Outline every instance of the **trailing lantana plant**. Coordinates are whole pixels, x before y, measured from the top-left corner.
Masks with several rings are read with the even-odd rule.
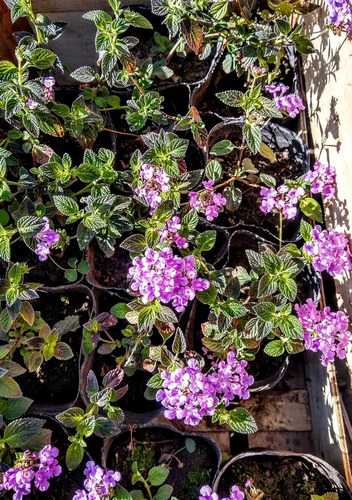
[[[65,459],[69,470],[81,464],[90,436],[111,437],[118,433],[125,416],[116,402],[132,387],[120,386],[125,375],[143,367],[151,374],[145,396],[162,404],[165,417],[196,426],[204,419],[228,424],[238,433],[256,432],[256,423],[240,402],[249,398],[254,381],[249,365],[261,351],[273,357],[309,350],[321,352],[322,365],[344,358],[352,336],[345,313],[300,298],[296,285],[305,267],[337,277],[352,270],[352,259],[347,237],[331,228],[323,229],[323,214],[315,195],[327,202],[335,196],[335,168],[316,162],[308,173],[282,182],[254,167],[255,156],[275,162],[275,153],[263,140],[263,129],[272,119],[295,118],[305,106],[289,82],[288,52],[293,48],[308,55],[314,48],[291,14],[305,14],[318,8],[312,2],[270,0],[263,10],[261,2],[233,2],[229,0],[152,1],[152,12],[162,19],[170,36],[158,33],[151,35],[152,52],[141,60],[133,54],[139,43],[134,30],[140,28],[152,33],[154,27],[148,18],[114,0],[108,2],[113,15],[98,9],[83,15],[97,27],[95,42],[99,56],[97,68],[82,66],[70,73],[47,43],[62,35],[69,25],[33,12],[30,0],[5,0],[14,22],[22,16],[30,21],[35,33],[18,32],[15,62],[0,61],[0,110],[5,123],[0,138],[0,251],[3,273],[0,279],[0,462],[0,490],[12,492],[18,500],[34,487],[46,492],[49,479],[61,473],[57,449],[49,444],[49,432],[43,429],[44,420],[24,416],[33,401],[25,397],[16,379],[26,370],[18,361],[19,353],[31,373],[53,357],[64,361],[74,354],[60,336],[79,327],[75,316],[49,326],[34,307],[41,284],[29,282],[27,275],[39,265],[57,264],[67,281],[73,282],[91,270],[82,255],[61,260],[70,251],[85,251],[95,239],[105,258],[113,256],[117,248],[129,251],[130,263],[126,272],[128,298],[90,318],[83,326],[82,353],[115,356],[116,367],[103,375],[89,371],[86,385],[87,407],[78,404],[57,415],[57,420],[73,431]],[[180,60],[193,52],[193,57],[209,61],[217,51],[223,54],[222,69],[241,78],[241,91],[236,88],[216,94],[222,102],[242,113],[242,134],[237,145],[223,137],[209,149],[208,132],[200,112],[193,105],[184,115],[171,116],[165,111],[167,102],[155,83],[178,80],[171,68],[175,56]],[[279,218],[278,245],[259,245],[257,250],[246,250],[248,266],[228,265],[214,255],[220,242],[220,230],[211,224],[239,208],[243,194],[239,186],[258,189],[258,208],[265,216]],[[147,471],[140,470],[137,462],[132,463],[133,483],[142,487],[129,492],[119,485],[120,473],[87,461],[84,482],[73,499],[170,499],[174,490],[167,484],[168,466],[158,464]],[[187,336],[179,326],[195,303],[204,307],[198,329],[201,339],[201,354],[189,346]],[[351,10],[347,3],[328,2],[332,9],[328,22],[336,32],[351,36]],[[107,133],[140,141],[122,168],[112,140],[112,148],[106,146]],[[56,80],[63,70],[83,86],[69,102],[61,102]],[[311,220],[301,222],[300,233],[305,243],[284,244],[284,221],[300,216],[300,211]],[[230,500],[259,499],[262,493],[249,484],[243,492],[234,484],[229,495]],[[219,498],[207,484],[200,489],[200,500]],[[221,163],[235,149],[238,154],[235,164],[226,170]],[[123,130],[107,128],[116,112]],[[199,151],[197,166],[188,161],[191,149]],[[30,252],[31,262],[16,262],[22,251]]]

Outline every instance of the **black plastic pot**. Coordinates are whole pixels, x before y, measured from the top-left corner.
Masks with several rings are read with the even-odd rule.
[[[297,480],[302,482],[302,475],[304,483],[308,485],[315,481],[319,482],[316,490],[311,492],[308,490],[306,496],[298,496],[303,500],[311,500],[311,494],[322,495],[328,492],[337,492],[339,500],[352,500],[352,494],[343,477],[332,467],[328,463],[317,457],[307,454],[302,454],[285,451],[258,451],[254,450],[247,452],[241,453],[230,460],[222,469],[216,479],[214,485],[214,489],[220,496],[228,494],[231,485],[236,484],[243,490],[246,479],[252,479],[255,486],[261,489],[264,493],[264,499],[268,495],[274,500],[285,498],[297,498],[297,486],[295,489],[295,476],[294,467],[300,467],[304,472],[301,476],[297,476]],[[267,481],[268,491],[263,487],[253,475],[253,469],[249,470],[247,477],[245,477],[245,469],[242,465],[245,460],[253,463],[268,462],[272,462],[272,470],[275,475],[278,471],[279,464],[283,474],[281,479],[282,483],[286,485],[285,491],[282,491],[281,496],[273,496],[271,485],[274,478],[271,478],[269,471],[262,479],[263,482]],[[313,480],[311,476],[312,472],[316,475],[317,479]],[[289,492],[292,484],[292,496]],[[241,478],[237,475],[240,471]],[[285,469],[288,472],[284,474]]]
[[[125,488],[131,489],[130,477],[127,471],[129,462],[125,458],[131,455],[126,451],[133,437],[133,450],[137,453],[136,449],[141,450],[143,445],[150,458],[150,462],[152,466],[167,462],[170,472],[165,484],[171,484],[174,488],[173,494],[181,500],[198,500],[200,486],[211,483],[219,468],[221,461],[221,455],[219,445],[207,437],[200,434],[183,433],[165,425],[154,425],[150,427],[138,428],[134,430],[127,430],[114,438],[107,438],[104,442],[102,461],[104,467],[117,469],[121,472]],[[185,441],[188,437],[194,440],[196,445],[195,453],[189,453],[185,447]],[[125,460],[125,469],[122,467]],[[141,467],[140,460],[137,464]],[[139,454],[144,453],[139,450]],[[151,451],[155,453],[153,457]]]
[[[85,447],[84,452],[84,456],[82,461],[78,468],[73,471],[69,471],[65,464],[65,457],[67,449],[70,444],[69,437],[70,435],[65,427],[59,422],[56,419],[48,417],[44,427],[50,429],[52,432],[51,444],[59,449],[59,454],[57,458],[59,464],[62,468],[62,471],[60,475],[49,480],[50,486],[48,490],[49,491],[41,492],[35,488],[31,492],[30,496],[31,500],[35,500],[72,499],[77,489],[83,489],[83,483],[85,479],[84,470],[88,461],[93,459]]]
[[[278,156],[277,161],[271,162],[258,154],[254,156],[247,151],[244,156],[252,160],[259,171],[274,176],[279,186],[285,179],[296,178],[307,172],[310,166],[310,157],[307,147],[299,136],[290,130],[277,124],[270,123],[262,129],[262,139]],[[259,188],[251,187],[236,180],[235,186],[241,190],[244,197],[238,209],[232,213],[225,210],[217,219],[216,224],[230,228],[249,228],[254,232],[265,237],[270,233],[270,239],[274,242],[278,242],[279,214],[271,214],[265,215],[261,212],[259,207],[261,200]],[[234,144],[241,145],[243,119],[227,120],[217,125],[210,131],[208,141],[208,153],[216,143],[224,139],[231,140]],[[284,221],[283,230],[283,238],[284,242],[296,241],[300,238],[299,229],[302,218],[302,213],[298,210],[297,216],[293,219]],[[224,157],[224,161],[228,161],[232,166],[237,160],[237,153],[235,149],[231,154]],[[258,223],[252,221],[255,216]],[[267,232],[263,232],[264,228]]]
[[[144,397],[144,393],[147,388],[147,383],[154,374],[142,369],[139,364],[138,367],[130,377],[126,373],[120,387],[128,385],[128,392],[116,403],[123,411],[125,417],[121,427],[133,425],[150,425],[161,413],[163,408],[160,403],[154,400],[148,400]],[[81,366],[80,387],[80,395],[86,406],[90,403],[86,393],[87,382],[87,375],[92,369],[100,382],[106,372],[116,368],[116,356],[124,354],[123,350],[109,354],[101,354],[98,349],[85,356]],[[95,289],[94,294],[96,298],[97,308],[97,314],[105,312],[109,312],[112,306],[119,302],[124,301],[118,294],[111,292],[105,292],[99,289]],[[115,339],[124,337],[120,331],[128,325],[127,321],[122,320],[118,320],[117,324],[109,328],[109,335]]]
[[[26,373],[18,377],[18,381],[23,391],[24,396],[34,399],[30,411],[39,415],[49,416],[59,414],[74,405],[79,395],[81,352],[81,328],[71,334],[71,339],[67,339],[68,333],[62,338],[71,346],[75,356],[67,361],[60,361],[54,358],[44,363],[38,373],[47,370],[42,375],[42,382],[37,380],[37,373]],[[43,296],[38,300],[41,304],[40,309],[44,320],[49,321],[46,315],[50,306],[53,311],[57,307],[55,320],[49,323],[51,327],[58,321],[64,320],[67,315],[74,314],[69,311],[69,306],[64,302],[52,303],[54,296],[60,294],[66,299],[77,299],[87,312],[82,312],[80,321],[81,325],[88,320],[91,312],[95,306],[94,298],[90,289],[84,285],[71,285],[52,288],[42,288]],[[36,303],[32,305],[36,310]]]

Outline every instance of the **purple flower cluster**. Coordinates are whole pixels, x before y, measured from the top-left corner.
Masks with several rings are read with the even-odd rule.
[[[348,318],[342,311],[332,312],[329,307],[325,307],[321,312],[317,308],[317,304],[312,301],[312,299],[308,299],[305,305],[300,306],[296,303],[295,308],[303,328],[304,334],[305,348],[314,352],[322,351],[321,361],[324,366],[333,361],[336,356],[341,359],[346,358],[346,349],[352,340],[352,334],[348,329]]]
[[[227,360],[214,364],[211,373],[206,375],[202,373],[202,369],[197,359],[191,358],[185,367],[179,367],[171,372],[166,370],[161,373],[164,387],[157,392],[156,398],[166,409],[164,413],[166,418],[184,420],[185,424],[197,426],[204,417],[214,415],[216,406],[223,401],[227,405],[237,396],[247,400],[249,396],[248,388],[254,381],[253,377],[248,375],[245,369],[247,361],[238,362],[234,353],[230,352],[227,356]]]
[[[30,494],[32,485],[33,478],[35,487],[42,491],[46,491],[50,486],[49,481],[52,477],[60,475],[62,470],[56,458],[58,455],[58,448],[47,445],[39,452],[31,452],[28,450],[22,453],[20,457],[15,463],[15,467],[11,468],[4,472],[0,478],[0,491],[5,490],[9,491],[14,490],[13,500],[21,500],[24,495]]]
[[[305,179],[308,182],[312,184],[310,188],[313,194],[321,193],[326,199],[332,199],[335,195],[336,173],[335,167],[331,167],[324,165],[320,162],[316,162],[313,166],[313,170],[311,170],[306,174]]]
[[[290,117],[294,118],[298,114],[300,110],[304,110],[305,108],[300,98],[294,94],[289,94],[285,95],[289,87],[281,83],[277,85],[266,85],[265,87],[266,91],[274,95],[274,99],[279,109],[288,113]]]
[[[135,188],[135,193],[140,197],[144,198],[150,207],[150,213],[151,215],[163,200],[163,193],[169,192],[171,188],[169,182],[171,177],[161,168],[148,164],[144,164],[141,168],[140,175],[143,182],[142,186]]]
[[[44,93],[45,100],[52,100],[54,96],[54,90],[53,88],[56,82],[55,83],[55,78],[52,76],[48,76],[50,77],[45,77],[43,80],[42,89]],[[39,103],[33,100],[34,99],[29,99],[27,103],[29,109],[34,110],[38,107]]]
[[[121,479],[121,474],[117,471],[103,469],[93,461],[88,461],[84,473],[86,478],[84,481],[84,490],[77,490],[72,500],[103,500],[111,498],[112,490]]]
[[[317,225],[311,232],[311,240],[307,241],[303,246],[303,251],[307,256],[312,258],[313,267],[317,271],[326,271],[333,277],[340,275],[345,271],[352,270],[352,257],[348,240],[345,234],[331,229],[327,230],[322,230],[321,226]]]
[[[182,227],[180,218],[177,216],[173,216],[167,223],[167,228],[163,229],[164,230],[159,230],[160,236],[161,234],[161,239],[169,244],[175,243],[177,247],[183,249],[188,248],[189,244],[186,238],[180,236],[179,231]]]
[[[212,488],[210,486],[206,485],[207,486],[203,486],[200,490],[200,493],[199,500],[220,500],[220,499],[219,495],[217,493],[213,492]],[[230,496],[222,499],[221,500],[244,500],[245,496],[245,495],[236,484],[231,487],[230,494]]]
[[[225,402],[226,407],[236,396],[245,400],[251,396],[247,388],[254,383],[254,378],[246,372],[247,361],[238,361],[234,352],[230,351],[227,355],[226,361],[224,360],[213,363],[214,372],[210,373],[208,377],[212,384],[215,388],[221,402]]]
[[[204,181],[203,185],[206,190],[199,193],[195,192],[189,192],[190,206],[200,212],[204,213],[206,217],[209,221],[213,221],[217,217],[221,207],[226,205],[226,199],[219,193],[214,193],[214,183],[214,180]]]
[[[290,219],[294,218],[297,213],[297,206],[300,200],[306,193],[306,192],[302,187],[289,189],[284,183],[276,189],[263,187],[260,192],[260,194],[263,198],[259,209],[265,214],[272,212],[282,213],[285,218]]]
[[[157,299],[164,303],[168,303],[172,301],[172,306],[179,312],[183,312],[188,302],[194,299],[196,291],[203,291],[209,288],[210,285],[208,280],[197,277],[197,272],[195,266],[195,259],[193,255],[187,256],[183,258],[173,254],[171,247],[166,247],[162,250],[158,251],[148,248],[145,252],[143,258],[135,257],[132,262],[132,266],[129,270],[129,276],[132,277],[130,287],[133,292],[136,292],[142,296],[142,302],[145,304]]]
[[[349,37],[352,35],[352,4],[350,0],[326,0],[329,6],[329,22],[337,27],[339,30],[346,31],[346,36]]]
[[[47,217],[43,217],[43,220],[45,220],[45,224],[38,234],[33,237],[37,242],[37,246],[34,252],[39,256],[39,260],[43,261],[47,260],[51,247],[57,243],[60,239],[60,235],[53,230],[50,229],[49,220]]]

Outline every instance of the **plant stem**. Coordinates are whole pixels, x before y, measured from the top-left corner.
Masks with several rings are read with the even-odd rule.
[[[133,83],[142,95],[145,95],[146,93],[142,87],[141,87],[136,79],[132,78],[131,78]]]
[[[62,267],[54,260],[50,254],[49,253],[49,257],[52,262],[60,269],[63,271],[66,271],[69,270]]]
[[[166,61],[166,65],[169,64],[170,61],[173,56],[177,50],[177,49],[180,45],[182,41],[181,37],[174,45],[170,51],[167,57]]]
[[[79,191],[76,193],[75,194],[76,197],[90,190],[90,188],[94,186],[95,182],[96,181],[93,181],[84,188]]]
[[[104,132],[105,131],[116,134],[121,135],[129,136],[134,137],[140,137],[136,134],[130,133],[118,131],[112,129],[104,128]]]
[[[153,496],[150,488],[147,481],[144,478],[140,473],[141,478],[148,493],[149,499],[152,500],[153,500]]]
[[[281,250],[282,244],[282,239],[283,221],[283,215],[281,211],[279,214],[279,250]]]

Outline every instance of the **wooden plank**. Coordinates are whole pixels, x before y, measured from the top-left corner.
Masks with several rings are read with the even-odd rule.
[[[274,450],[280,450],[312,454],[314,449],[312,433],[309,431],[304,432],[288,431],[273,432],[264,431],[248,435],[248,440],[249,448],[260,448]]]
[[[337,415],[327,370],[321,363],[317,354],[307,351],[305,354],[306,362],[307,384],[309,394],[312,422],[312,429],[314,444],[314,454],[325,460],[338,470],[340,473],[344,474],[344,469],[342,453],[346,453],[346,445],[339,434]]]
[[[252,395],[247,401],[243,402],[243,406],[252,414],[257,423],[259,431],[311,431],[311,419],[309,405],[308,392],[304,389],[299,389],[286,392],[276,391],[268,391]]]

